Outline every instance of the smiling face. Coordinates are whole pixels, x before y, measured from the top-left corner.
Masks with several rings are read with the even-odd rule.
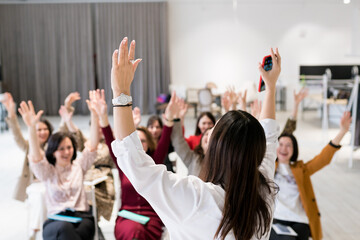
[[[200,130],[201,133],[204,133],[205,130],[213,127],[214,125],[214,124],[210,118],[208,116],[204,115],[199,121],[198,126]]]
[[[45,123],[41,122],[38,122],[36,125],[36,130],[39,141],[40,144],[44,144],[48,139],[50,134],[50,131]]]
[[[283,163],[288,164],[290,163],[290,159],[292,156],[294,151],[293,144],[291,138],[284,136],[279,139],[279,145],[277,148],[277,156],[279,163]]]
[[[147,127],[149,131],[152,135],[153,139],[157,141],[160,137],[162,132],[162,129],[158,121],[154,121],[152,124]]]
[[[56,160],[56,165],[63,166],[67,166],[65,165],[71,164],[71,160],[73,156],[74,150],[71,140],[67,137],[65,137],[60,143],[57,149],[53,154]]]

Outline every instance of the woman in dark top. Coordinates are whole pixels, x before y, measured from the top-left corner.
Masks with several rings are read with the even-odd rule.
[[[121,205],[120,210],[126,210],[138,214],[150,217],[150,221],[143,225],[139,223],[119,216],[116,220],[115,229],[115,235],[116,239],[155,239],[161,239],[163,223],[150,205],[142,196],[137,193],[128,179],[117,165],[116,162],[116,157],[114,156],[112,151],[109,151],[115,163],[119,172],[119,176],[121,183]],[[137,128],[140,139],[142,140],[144,151],[153,158],[156,164],[162,164],[168,149],[172,128],[164,126],[162,133],[156,148],[154,148],[155,144],[151,140],[151,135],[145,128],[139,127]],[[104,90],[98,91],[96,98],[96,109],[98,113],[101,127],[104,135],[106,143],[111,150],[111,143],[114,139],[113,133],[109,124],[107,112],[107,106],[105,100]]]

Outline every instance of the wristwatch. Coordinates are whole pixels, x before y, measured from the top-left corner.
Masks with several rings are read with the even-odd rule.
[[[119,96],[113,99],[112,100],[112,104],[115,105],[129,105],[127,104],[132,103],[132,97],[123,93],[122,92]]]

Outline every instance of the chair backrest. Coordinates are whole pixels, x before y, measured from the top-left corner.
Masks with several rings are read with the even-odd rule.
[[[211,89],[200,89],[198,92],[198,96],[199,104],[203,106],[207,106],[212,104],[212,94],[210,90]]]
[[[190,88],[186,90],[186,99],[187,103],[198,103],[198,93],[199,89]]]

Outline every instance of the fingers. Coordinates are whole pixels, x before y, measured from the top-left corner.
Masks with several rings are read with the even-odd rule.
[[[133,61],[135,58],[135,44],[136,46],[135,40],[132,40],[130,44],[130,48],[128,56],[128,60]]]
[[[117,49],[113,52],[112,61],[112,67],[114,68],[118,66],[119,50]]]
[[[261,76],[264,77],[264,76],[266,72],[262,66],[262,64],[260,63],[258,63],[258,69],[259,71]]]
[[[124,37],[124,38],[120,44],[120,46],[119,53],[120,51],[119,60],[119,65],[124,65],[127,60],[128,56],[127,41],[127,37]]]
[[[135,72],[138,66],[138,64],[143,60],[141,59],[136,59],[133,63],[133,71]]]
[[[104,89],[101,89],[100,99],[105,102],[105,93]]]
[[[40,110],[36,115],[36,120],[39,120],[44,111],[42,110]]]
[[[29,108],[32,113],[35,113],[35,110],[33,104],[31,100],[29,100],[28,103]]]
[[[280,67],[281,65],[281,57],[279,53],[278,48],[275,49],[275,54],[277,58],[277,63]]]

